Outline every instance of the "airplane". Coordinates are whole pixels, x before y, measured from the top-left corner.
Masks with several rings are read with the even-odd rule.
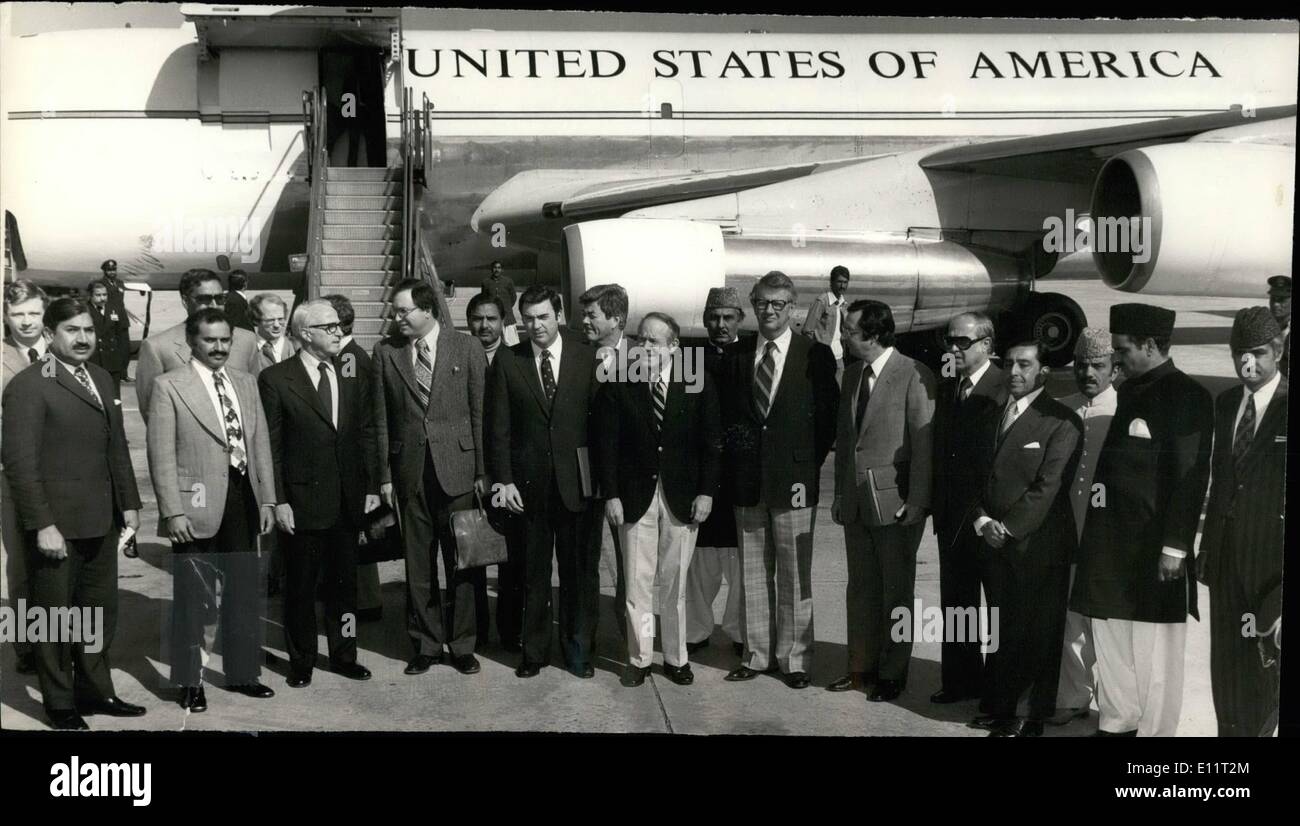
[[[172,28],[86,29],[11,36],[13,8],[2,18],[0,161],[7,273],[57,289],[82,289],[104,258],[116,258],[123,279],[144,290],[168,290],[188,267],[248,270],[251,289],[344,290],[357,302],[364,345],[384,331],[386,284],[415,271],[473,289],[499,259],[517,284],[556,284],[569,307],[588,285],[617,281],[631,294],[630,325],[651,308],[674,314],[686,335],[702,334],[702,302],[709,286],[747,286],[770,269],[791,275],[805,308],[837,263],[851,269],[849,296],[884,299],[913,347],[925,349],[954,313],[981,309],[998,317],[1000,338],[1041,337],[1054,364],[1066,364],[1086,317],[1067,295],[1040,291],[1055,269],[1087,270],[1124,292],[1260,297],[1266,277],[1291,271],[1298,46],[1295,22],[913,21],[836,17],[819,31],[728,31],[735,23],[687,16],[181,4]],[[406,225],[376,223],[400,209]]]

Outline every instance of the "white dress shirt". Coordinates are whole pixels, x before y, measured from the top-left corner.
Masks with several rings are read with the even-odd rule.
[[[86,374],[89,381],[90,389],[91,393],[103,408],[103,400],[99,393],[93,378],[89,374],[89,370],[86,368]],[[77,381],[78,385],[84,387],[76,377],[77,366],[70,364],[55,356],[56,361],[69,371],[74,381]],[[85,369],[84,363],[80,368]]]
[[[433,327],[423,338],[428,347],[429,360],[431,372],[436,363],[437,349],[437,341],[440,331],[440,324],[435,318]],[[411,361],[413,367],[418,365],[418,339],[412,341],[411,354]]]
[[[278,363],[291,355],[291,350],[287,336],[282,336],[274,341],[259,337],[258,348],[260,353],[266,344],[270,345],[275,358],[275,362]]]
[[[894,347],[887,347],[879,357],[870,363],[871,373],[868,378],[868,391],[873,393],[877,382],[889,358],[894,352]]]
[[[982,365],[978,368],[968,377],[970,382],[972,392],[978,384],[982,377],[988,370],[992,362],[986,359]],[[958,381],[958,394],[960,394],[961,378]]]
[[[825,296],[828,306],[828,311],[833,317],[831,329],[831,341],[830,346],[836,359],[839,360],[843,358],[843,347],[840,337],[840,326],[843,314],[842,310],[845,299],[836,297],[832,291],[828,291]]]
[[[1258,432],[1260,422],[1280,382],[1281,374],[1279,370],[1274,375],[1272,379],[1253,393],[1243,386],[1245,392],[1235,415],[1231,432],[1231,438],[1235,439],[1237,428],[1243,416],[1247,403],[1253,403],[1255,407],[1255,418],[1253,435]]]
[[[221,403],[213,380],[214,372],[201,362],[192,358],[190,363],[202,382],[206,390],[217,416],[217,420],[221,427],[223,440],[225,436],[225,411]],[[240,424],[241,432],[246,432],[242,419],[242,412],[238,397],[228,372],[223,367],[218,371],[222,376],[225,394],[230,400]]]
[[[1114,416],[1118,399],[1115,387],[1111,385],[1091,400],[1079,392],[1060,400],[1082,418],[1084,432],[1076,476],[1071,485],[1070,496],[1076,523],[1077,536],[1081,537],[1092,496],[1092,484],[1095,477],[1096,464]]]
[[[550,360],[553,374],[558,388],[558,381],[560,373],[560,365],[564,338],[562,334],[557,334],[556,338],[547,349],[550,354]],[[542,378],[541,367],[543,348],[539,347],[536,342],[530,340],[533,352],[534,366],[538,376],[539,383],[545,390],[545,383]]]
[[[298,354],[306,368],[310,380],[319,393],[320,372],[319,365],[325,363],[329,379],[331,392],[332,408],[330,412],[331,422],[337,429],[339,408],[339,387],[337,374],[333,365],[328,362],[322,362],[303,348]]]
[[[38,361],[44,358],[47,352],[47,342],[43,335],[38,337],[36,342],[32,345],[26,346],[20,344],[13,338],[13,345],[20,350],[22,354],[25,358],[29,358],[28,351],[34,348],[37,352],[37,359]]]
[[[785,331],[774,340],[776,348],[773,354],[774,368],[771,391],[771,399],[775,399],[782,375],[784,363],[793,337],[793,331],[788,326]],[[753,364],[753,370],[755,377],[766,352],[767,340],[760,334],[757,340],[756,352]]]

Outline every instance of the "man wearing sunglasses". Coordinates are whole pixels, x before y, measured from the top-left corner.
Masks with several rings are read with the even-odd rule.
[[[159,375],[189,363],[192,355],[190,345],[187,340],[185,321],[145,340],[140,347],[136,376],[136,390],[140,413],[148,423],[149,403],[154,381]],[[197,268],[186,271],[180,280],[179,291],[187,316],[203,308],[224,309],[226,290],[218,275],[212,270]],[[260,370],[256,336],[248,331],[236,327],[226,362],[229,366],[256,376]]]
[[[976,496],[986,480],[992,459],[993,435],[1008,394],[1004,372],[989,360],[994,350],[994,325],[989,317],[981,313],[963,313],[951,319],[947,329],[934,420],[934,473],[933,506],[934,528],[939,540],[940,594],[945,616],[963,616],[949,612],[978,610],[981,599],[979,556],[982,541],[972,528]],[[981,696],[983,687],[983,662],[978,639],[956,641],[956,635],[947,632],[941,650],[941,688],[930,697],[933,703],[947,704]]]

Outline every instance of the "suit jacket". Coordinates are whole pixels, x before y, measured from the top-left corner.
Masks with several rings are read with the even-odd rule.
[[[1245,389],[1240,384],[1219,394],[1215,407],[1216,422],[1209,501],[1197,564],[1210,588],[1241,587],[1261,631],[1270,628],[1280,615],[1285,532],[1285,486],[1287,453],[1288,379],[1283,376],[1258,424],[1253,439],[1240,461],[1233,459],[1234,420]]]
[[[819,343],[831,346],[835,331],[833,314],[834,310],[829,303],[826,292],[822,292],[814,299],[804,320],[801,332]]]
[[[734,510],[734,494],[729,473],[720,473],[718,491],[714,498],[711,516],[699,527],[695,546],[705,548],[735,548],[738,543]],[[728,358],[726,349],[717,347],[707,339],[699,342],[683,342],[683,346],[698,346],[703,348],[705,370],[716,393],[726,379]],[[722,409],[722,400],[719,396],[719,413]]]
[[[900,495],[907,503],[927,509],[931,507],[934,402],[936,390],[934,376],[926,366],[895,350],[889,357],[869,396],[860,429],[854,422],[856,407],[866,362],[854,362],[845,369],[843,389],[840,398],[835,463],[835,493],[841,500],[841,518],[846,524],[855,520],[859,513],[871,513],[871,493],[867,470],[897,481]]]
[[[995,444],[987,481],[980,487],[971,519],[987,516],[1004,524],[1014,539],[1000,550],[1011,555],[1021,564],[1047,567],[1068,565],[1074,554],[1077,538],[1069,495],[1069,482],[1077,465],[1083,432],[1082,423],[1072,411],[1042,391],[1019,416],[1000,440],[994,435]]]
[[[700,392],[688,392],[684,382],[672,379],[667,386],[662,435],[655,434],[651,382],[619,382],[604,383],[597,397],[592,429],[598,446],[600,488],[604,498],[620,498],[626,523],[640,520],[652,503],[656,488],[661,482],[669,509],[678,520],[690,523],[693,499],[700,495],[715,497],[718,487],[722,446],[720,413],[712,379],[704,375]]]
[[[420,407],[412,354],[414,344],[404,337],[394,336],[376,343],[373,358],[373,391],[379,484],[393,483],[401,502],[421,489],[426,454],[431,458],[440,487],[449,498],[471,492],[476,478],[486,473],[483,445],[483,412],[486,360],[481,344],[471,337],[442,324],[437,341],[428,407]]]
[[[3,382],[6,384],[19,373],[26,369],[31,364],[24,348],[19,347],[10,337],[6,336],[3,340],[2,349],[2,371]]]
[[[185,335],[185,324],[183,322],[143,341],[139,352],[135,384],[139,408],[147,423],[151,408],[150,402],[154,381],[157,377],[178,367],[188,365],[192,357],[192,352]],[[255,336],[250,332],[235,328],[231,348],[226,368],[248,373],[255,378],[261,367]]]
[[[97,406],[92,395],[51,355],[46,360],[16,375],[5,387],[2,443],[4,467],[21,529],[32,532],[54,524],[67,540],[104,537],[119,523],[122,510],[138,510],[141,505],[125,436],[120,402],[114,396],[111,376],[96,364],[85,365],[104,407]]]
[[[253,332],[254,328],[249,311],[248,301],[237,291],[232,290],[227,293],[224,310],[231,324],[239,328]]]
[[[357,375],[365,379],[368,385],[372,382],[373,372],[373,362],[371,356],[355,339],[351,339],[342,349],[339,355],[339,360],[342,370],[346,371],[349,363],[353,365]]]
[[[481,293],[497,296],[504,306],[505,312],[503,323],[507,325],[517,324],[514,312],[514,305],[516,298],[516,287],[508,276],[502,275],[498,282],[489,277],[484,279],[481,286]]]
[[[995,436],[1008,395],[1004,370],[991,363],[966,400],[958,405],[959,377],[942,381],[938,385],[934,421],[934,463],[933,512],[935,533],[940,537],[940,551],[946,551],[963,526],[971,523],[975,496],[989,472]]]
[[[589,446],[589,418],[597,388],[594,349],[573,332],[562,328],[563,350],[554,400],[548,405],[534,361],[530,339],[511,347],[499,349],[495,359],[487,412],[489,437],[488,470],[493,482],[518,485],[526,507],[545,506],[529,497],[539,498],[551,478],[555,480],[565,507],[573,513],[587,509],[589,500],[583,495],[577,450]]]
[[[363,527],[365,494],[378,492],[370,469],[376,465],[376,434],[369,378],[352,369],[346,376],[336,361],[334,366],[338,384],[338,422],[336,427],[330,410],[326,410],[302,358],[295,356],[265,369],[257,379],[267,422],[274,470],[276,502],[292,505],[296,529],[323,530],[342,525],[357,529]]]
[[[119,331],[130,327],[124,315],[115,320],[111,317],[117,310],[109,303],[103,312],[92,306],[90,311],[95,329],[97,341],[92,360],[110,372],[125,371],[130,360],[129,338],[126,339],[127,347],[122,346],[123,342]]]
[[[820,468],[834,443],[839,394],[834,356],[828,347],[793,334],[777,389],[765,421],[760,419],[753,397],[754,362],[760,338],[743,338],[729,346],[728,377],[722,395],[725,454],[737,506],[751,506],[762,503],[770,507],[790,508],[798,490],[806,492],[805,506],[812,507],[818,503]]]
[[[183,514],[188,517],[193,535],[200,540],[216,535],[223,518],[231,467],[225,426],[195,369],[187,363],[158,377],[153,391],[146,439],[149,466],[159,508],[160,532],[165,534],[166,519]],[[247,475],[259,507],[277,502],[267,422],[254,376],[227,366],[226,373],[239,405],[247,460]]]
[[[1182,579],[1162,583],[1157,576],[1163,547],[1168,546],[1191,554],[1207,487],[1214,425],[1213,402],[1208,392],[1169,361],[1141,375],[1126,379],[1117,389],[1118,405],[1098,461],[1094,484],[1104,484],[1107,506],[1091,508],[1085,523],[1070,605],[1085,616],[1153,622],[1185,622],[1189,612],[1198,618],[1196,585],[1190,566]]]
[[[284,353],[278,362],[274,362],[270,359],[262,352],[261,348],[265,342],[254,334],[254,342],[257,349],[257,358],[259,366],[259,370],[268,368],[274,364],[289,360],[297,354],[300,348],[298,342],[286,335],[284,348],[282,352]]]

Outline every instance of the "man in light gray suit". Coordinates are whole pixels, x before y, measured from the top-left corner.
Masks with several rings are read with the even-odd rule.
[[[140,413],[148,423],[154,379],[166,372],[189,363],[191,359],[191,348],[186,335],[186,324],[182,322],[142,342],[139,352],[136,376],[136,390]],[[188,316],[201,308],[224,308],[226,291],[217,273],[206,269],[190,269],[182,277],[179,284],[180,295]],[[246,330],[235,328],[227,359],[227,365],[256,377],[261,367],[257,345],[257,336]]]
[[[874,685],[868,699],[877,702],[895,700],[905,685],[912,646],[911,640],[894,641],[891,634],[895,610],[902,607],[910,618],[913,606],[916,557],[931,499],[932,428],[936,387],[930,369],[894,350],[894,322],[888,304],[864,299],[849,305],[842,333],[845,349],[860,359],[846,368],[838,415],[835,490],[831,517],[845,528],[848,580],[846,591],[848,638],[848,674],[827,687],[834,692]]]
[[[152,395],[147,440],[148,461],[160,515],[160,533],[173,541],[174,598],[171,636],[172,680],[182,688],[179,704],[192,713],[207,710],[202,684],[204,626],[219,609],[223,640],[223,665],[227,687],[249,697],[269,698],[274,692],[260,683],[261,651],[257,535],[268,533],[274,525],[275,486],[269,431],[254,376],[228,365],[233,330],[222,310],[207,308],[194,312],[184,324],[192,349],[192,361],[157,377]],[[218,609],[217,588],[222,583]]]

